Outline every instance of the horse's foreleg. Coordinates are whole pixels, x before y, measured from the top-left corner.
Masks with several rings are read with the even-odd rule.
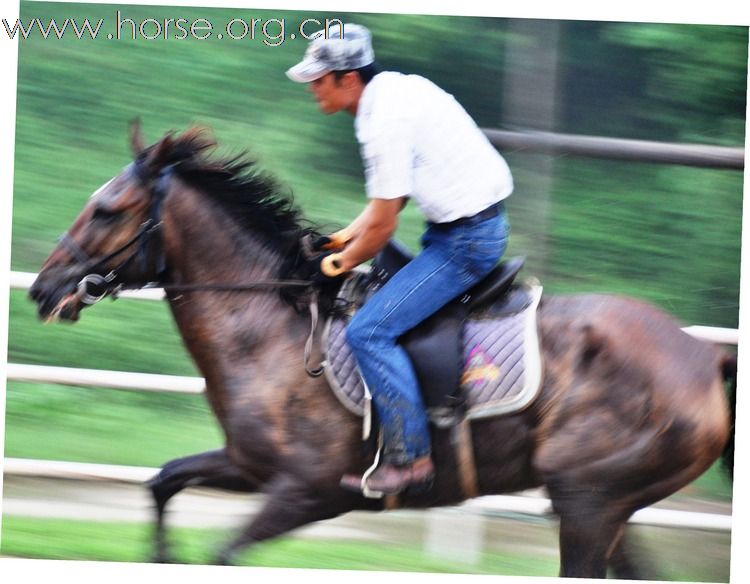
[[[215,563],[222,565],[230,565],[238,552],[251,545],[283,534],[299,527],[321,520],[335,517],[354,508],[358,495],[335,488],[331,491],[321,491],[295,477],[284,475],[272,480],[265,490],[268,497],[263,508],[233,541],[229,542],[219,553]]]
[[[155,549],[154,562],[168,562],[169,558],[164,519],[166,504],[175,495],[188,486],[202,486],[219,488],[242,492],[252,492],[257,490],[260,485],[252,483],[243,476],[238,469],[228,458],[224,449],[220,449],[173,460],[164,465],[158,474],[147,483],[155,502],[156,522],[154,538]]]

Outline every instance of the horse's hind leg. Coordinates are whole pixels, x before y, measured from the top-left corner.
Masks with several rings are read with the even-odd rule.
[[[553,506],[560,519],[560,576],[567,577],[606,578],[608,564],[614,553],[623,550],[618,548],[629,513],[621,512],[615,502],[596,497],[584,491],[569,491],[562,493],[550,489]]]
[[[287,475],[281,475],[273,479],[264,490],[267,494],[267,499],[263,508],[241,532],[238,536],[223,548],[218,555],[216,563],[222,565],[231,564],[238,552],[251,545],[281,535],[299,527],[318,521],[335,517],[354,508],[358,495],[340,489],[337,484],[332,490],[317,489],[298,478]]]
[[[246,479],[229,459],[224,448],[170,461],[164,465],[158,474],[147,483],[155,502],[156,518],[156,527],[154,537],[155,550],[154,561],[163,563],[169,561],[164,519],[166,504],[176,494],[188,486],[202,486],[219,488],[242,492],[254,492],[260,487]]]

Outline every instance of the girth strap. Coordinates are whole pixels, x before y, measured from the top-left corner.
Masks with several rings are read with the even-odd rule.
[[[452,430],[452,441],[456,450],[457,468],[462,491],[465,498],[468,499],[479,496],[478,481],[475,464],[473,442],[469,418],[464,418],[460,423],[455,425]]]

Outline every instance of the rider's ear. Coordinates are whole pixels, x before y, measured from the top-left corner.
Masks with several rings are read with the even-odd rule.
[[[133,155],[136,157],[144,150],[144,144],[140,118],[136,118],[130,122],[129,130],[130,140],[130,144]]]
[[[349,89],[356,88],[361,82],[361,78],[360,80],[359,74],[353,71],[346,72],[342,78],[342,79],[345,88]]]

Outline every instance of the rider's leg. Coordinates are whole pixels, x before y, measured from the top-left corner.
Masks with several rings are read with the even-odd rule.
[[[392,466],[406,468],[405,481],[409,483],[410,465],[420,460],[421,474],[425,475],[424,458],[430,455],[430,442],[427,418],[415,374],[408,356],[398,344],[399,337],[416,326],[473,285],[492,269],[505,249],[507,226],[503,215],[472,225],[446,226],[430,226],[423,239],[424,250],[378,291],[354,317],[348,328],[347,337],[371,393],[384,433],[384,473]],[[370,482],[377,482],[378,477],[373,475]]]

